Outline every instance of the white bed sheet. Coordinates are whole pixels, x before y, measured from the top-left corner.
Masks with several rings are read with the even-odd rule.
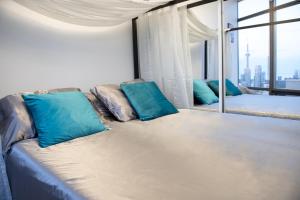
[[[157,199],[174,200],[279,200],[300,200],[300,194],[299,188],[300,182],[300,123],[295,120],[290,120],[242,116],[231,114],[223,114],[193,110],[181,110],[178,114],[170,115],[146,122],[135,120],[123,123],[115,122],[110,123],[111,130],[104,133],[95,134],[59,144],[46,148],[40,148],[35,139],[22,141],[13,146],[9,156],[9,162],[10,180],[14,183],[13,192],[14,199],[82,199],[96,200],[100,199],[121,200],[153,200]]]

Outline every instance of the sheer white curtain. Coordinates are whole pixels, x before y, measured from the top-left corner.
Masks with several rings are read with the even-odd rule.
[[[135,17],[147,11],[156,6],[169,2],[169,0],[102,0],[13,0],[21,5],[27,8],[49,17],[65,22],[79,25],[88,26],[112,26],[117,25],[130,20]]]
[[[170,101],[171,101],[179,108],[190,108],[193,104],[192,77],[192,72],[191,59],[189,45],[189,41],[187,19],[187,11],[186,7],[178,9],[175,5],[167,8],[149,13],[139,17],[137,21],[138,31],[138,43],[141,78],[142,78],[148,81],[155,81]]]

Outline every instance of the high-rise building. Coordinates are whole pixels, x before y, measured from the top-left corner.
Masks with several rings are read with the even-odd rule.
[[[244,71],[244,75],[243,73],[244,77],[244,85],[249,87],[250,85],[251,87],[251,69],[249,68],[245,68]]]
[[[293,90],[300,90],[300,79],[287,79],[286,82],[286,88]]]
[[[262,67],[261,65],[257,65],[255,69],[254,82],[254,87],[260,87],[258,88],[264,87],[265,80],[265,76],[266,76],[265,72],[262,71]]]
[[[276,82],[276,88],[285,88],[286,86],[286,81],[285,79],[284,81],[282,76],[278,76]]]
[[[300,79],[300,70],[295,70],[293,77],[293,79]]]

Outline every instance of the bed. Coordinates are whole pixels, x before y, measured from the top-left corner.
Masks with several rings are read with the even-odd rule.
[[[266,199],[279,200],[296,200],[300,199],[299,187],[300,183],[300,122],[293,120],[263,118],[190,110],[180,110],[179,113],[144,122],[136,120],[122,123],[116,121],[109,123],[111,130],[103,134],[95,134],[41,149],[35,139],[28,139],[14,144],[6,158],[7,171],[12,191],[13,199],[91,199],[103,199],[116,200],[139,199],[147,200],[160,199],[170,199],[175,200],[190,199],[229,200],[233,199],[254,200]]]
[[[236,96],[227,96],[225,100],[225,110],[231,113],[251,115],[270,117],[280,118],[293,119],[300,120],[300,97],[290,96],[278,96],[262,95],[246,94]],[[218,103],[209,105],[195,105],[194,109],[205,111],[218,111]]]

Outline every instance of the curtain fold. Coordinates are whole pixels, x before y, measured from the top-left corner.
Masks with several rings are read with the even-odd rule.
[[[212,40],[216,38],[217,38],[217,34],[216,30],[213,30],[208,27],[200,22],[197,18],[192,11],[188,11],[187,14],[188,31],[190,36],[190,41],[191,43],[200,42],[207,40]]]
[[[188,11],[187,16],[188,30],[190,38],[190,43],[202,43],[207,40],[208,63],[207,61],[208,66],[207,73],[207,79],[218,79],[218,38],[217,31],[212,29],[201,23],[194,13],[192,11]]]
[[[167,3],[169,0],[102,0],[14,0],[14,1],[27,8],[34,11],[46,16],[68,23],[86,26],[112,26],[117,25],[132,19],[145,12],[159,5]]]
[[[178,9],[175,5],[167,8],[152,12],[144,15],[138,18],[137,23],[138,33],[139,55],[141,78],[142,78],[148,81],[155,81],[166,96],[172,102],[179,108],[190,108],[193,104],[192,75],[191,57],[190,55],[187,19],[187,11],[186,7]]]

